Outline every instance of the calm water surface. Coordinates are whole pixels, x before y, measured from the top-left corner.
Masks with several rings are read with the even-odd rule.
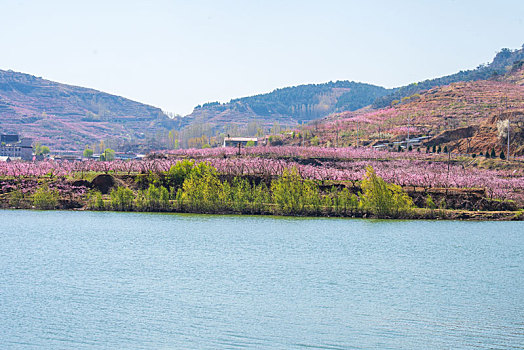
[[[469,348],[504,349],[524,348],[524,224],[520,222],[481,222],[375,221],[339,219],[295,219],[263,217],[178,215],[76,212],[0,211],[0,349],[219,349],[243,348],[270,349],[446,349]]]

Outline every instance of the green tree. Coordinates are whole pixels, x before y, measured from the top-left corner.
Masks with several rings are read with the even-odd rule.
[[[306,206],[313,206],[318,205],[318,201],[319,197],[318,188],[314,182],[310,180],[304,180],[298,173],[296,169],[285,169],[283,173],[279,179],[275,180],[271,183],[271,190],[273,202],[275,203],[280,212],[284,214],[303,213],[307,210]]]
[[[170,132],[169,130],[168,137],[168,148],[174,148],[174,138],[175,140],[174,135],[172,129]]]
[[[87,205],[89,209],[94,210],[104,210],[105,207],[101,192],[99,191],[94,191],[90,193],[89,192],[88,198]]]
[[[172,187],[176,189],[181,188],[186,178],[191,172],[194,166],[194,161],[186,160],[182,160],[174,164],[169,170],[166,175],[167,186],[171,188]]]
[[[57,190],[53,190],[49,189],[47,185],[43,185],[42,187],[38,188],[36,192],[32,195],[35,208],[45,210],[55,209],[58,204],[59,194]]]
[[[189,175],[185,180],[183,184],[181,198],[184,206],[188,206],[191,210],[201,212],[216,212],[220,207],[220,202],[222,185],[217,175],[216,169],[210,165],[204,162],[194,166]]]
[[[92,149],[86,148],[83,152],[83,157],[86,158],[90,158],[92,157],[94,153]]]
[[[102,154],[100,156],[100,160],[105,161],[111,161],[115,159],[115,151],[109,148],[106,148]]]
[[[437,206],[434,201],[431,195],[429,194],[428,194],[425,200],[425,204],[426,208],[432,209],[436,209],[437,207]]]
[[[126,187],[112,188],[110,195],[111,201],[111,206],[113,210],[122,211],[127,211],[132,210],[133,206],[134,198],[134,194],[132,190]]]
[[[361,198],[361,206],[365,209],[380,217],[398,216],[402,213],[409,211],[414,205],[410,197],[404,192],[400,186],[386,183],[381,177],[377,176],[374,170],[370,165],[366,169],[366,173],[362,181],[361,187],[363,191]]]
[[[50,151],[49,147],[41,145],[41,144],[37,142],[33,146],[33,151],[35,154],[36,155],[46,155],[50,153]]]
[[[150,184],[148,189],[144,191],[139,191],[136,202],[136,206],[138,210],[143,211],[163,211],[168,210],[170,206],[169,197],[169,192],[164,186],[157,187],[152,184]]]

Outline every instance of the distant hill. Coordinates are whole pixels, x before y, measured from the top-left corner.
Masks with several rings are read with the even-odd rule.
[[[512,50],[503,48],[495,57],[491,63],[482,65],[473,70],[461,71],[457,73],[439,78],[431,79],[397,88],[389,89],[373,85],[348,81],[340,81],[321,84],[313,84],[277,89],[270,93],[235,99],[227,103],[212,102],[197,106],[191,114],[187,116],[185,120],[189,125],[180,135],[185,135],[185,139],[198,139],[204,134],[209,137],[221,132],[237,134],[250,135],[260,129],[267,133],[272,125],[277,123],[281,126],[294,126],[318,120],[335,113],[356,111],[362,109],[361,114],[367,110],[388,107],[393,103],[403,102],[411,96],[437,87],[459,82],[485,80],[506,74],[514,64],[524,59],[524,49]],[[187,145],[186,141],[182,140],[182,144]]]
[[[507,143],[505,122],[509,119],[511,123],[510,138],[511,154],[524,155],[524,62],[518,61],[503,75],[498,75],[486,80],[453,83],[413,95],[402,102],[391,107],[375,110],[336,113],[310,124],[294,134],[300,133],[301,137],[290,137],[277,141],[281,143],[310,145],[317,144],[328,146],[343,146],[354,145],[358,142],[360,146],[382,144],[407,139],[409,129],[410,137],[430,135],[427,144],[444,146],[453,151],[461,153],[478,153],[495,148],[497,154],[502,150],[506,151]]]
[[[270,126],[277,121],[282,125],[294,125],[320,118],[337,111],[356,110],[372,103],[375,99],[388,93],[387,89],[369,84],[346,81],[338,81],[321,84],[313,84],[277,89],[270,93],[235,99],[227,103],[207,103],[201,106],[197,106],[189,116],[194,122],[209,123],[219,127],[228,124],[246,124],[251,121],[258,121],[261,125]]]
[[[505,48],[498,52],[491,63],[478,66],[476,69],[463,71],[450,75],[438,78],[425,80],[420,82],[397,88],[391,90],[391,92],[383,96],[378,97],[373,103],[373,108],[383,108],[389,106],[394,101],[400,101],[404,98],[423,91],[428,90],[434,87],[447,85],[455,82],[468,81],[483,80],[505,74],[510,70],[515,62],[524,60],[524,46],[520,49],[512,50]]]
[[[19,133],[32,138],[55,149],[82,149],[86,146],[103,140],[112,147],[135,147],[147,149],[153,136],[158,133],[164,133],[169,129],[182,127],[181,120],[172,120],[158,108],[106,93],[91,89],[58,83],[30,75],[11,71],[0,70],[0,132]]]

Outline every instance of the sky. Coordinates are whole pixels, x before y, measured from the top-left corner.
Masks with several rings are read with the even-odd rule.
[[[524,0],[420,0],[416,1],[370,0],[264,0],[198,0],[102,1],[48,0],[44,1],[0,0],[0,69],[18,71],[55,81],[97,89],[159,107],[166,111],[183,115],[189,114],[196,105],[214,101],[227,102],[233,98],[268,92],[281,87],[341,80],[361,81],[390,88],[473,68],[490,61],[501,48],[519,49],[524,43]]]

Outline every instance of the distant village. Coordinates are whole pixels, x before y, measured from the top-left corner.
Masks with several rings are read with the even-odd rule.
[[[93,152],[87,155],[84,151],[66,150],[54,150],[42,153],[37,151],[36,144],[32,138],[22,137],[20,135],[12,133],[0,134],[0,162],[21,161],[33,161],[47,159],[72,161],[95,160],[101,160],[105,155],[104,153],[98,154]],[[259,138],[255,137],[231,137],[228,135],[222,143],[222,147],[244,147],[261,145],[265,145],[269,142],[267,136]],[[129,160],[130,159],[142,159],[146,155],[130,152],[113,152],[111,159]]]
[[[16,134],[0,134],[0,161],[4,161],[21,160],[29,161],[33,160],[33,149],[32,145],[33,141],[31,138],[21,138]]]
[[[38,152],[31,138],[21,137],[17,134],[0,134],[0,162],[20,161],[29,161],[42,160],[46,158],[56,160],[76,161],[105,159],[108,156],[104,153],[99,154],[92,152],[86,155],[84,151],[64,150],[53,150],[53,152],[46,153]],[[269,143],[268,136],[260,137],[231,137],[229,135],[223,139],[222,147],[244,147],[266,145]],[[394,151],[398,148],[404,149],[421,147],[425,141],[430,138],[428,135],[423,137],[409,138],[405,140],[394,142],[390,142],[373,145],[374,149]],[[141,159],[146,156],[143,154],[138,154],[131,152],[116,152],[111,150],[111,160],[116,159],[122,160]]]
[[[87,156],[82,151],[56,150],[48,153],[35,152],[35,144],[31,138],[21,137],[17,134],[0,134],[0,162],[23,161],[29,161],[42,160],[46,158],[56,160],[78,161],[87,160],[97,160],[101,159],[102,154],[93,153]],[[123,160],[130,159],[141,159],[146,155],[127,152],[112,152],[112,159],[119,159]]]

